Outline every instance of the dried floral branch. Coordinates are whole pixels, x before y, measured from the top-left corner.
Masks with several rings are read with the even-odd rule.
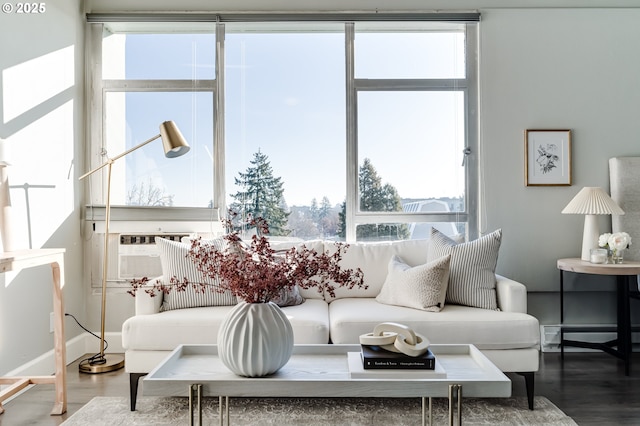
[[[255,227],[257,232],[248,244],[242,241],[238,231],[232,231],[232,219],[236,216],[231,212],[231,219],[225,219],[224,224],[229,233],[223,237],[227,243],[227,249],[220,251],[212,245],[203,243],[200,239],[193,240],[188,255],[203,276],[219,282],[219,285],[203,283],[193,283],[172,276],[168,284],[157,281],[149,287],[150,280],[146,278],[131,281],[132,289],[128,292],[133,295],[142,287],[147,294],[154,296],[157,290],[165,294],[171,291],[184,291],[190,284],[197,292],[204,292],[207,288],[219,292],[230,291],[240,299],[250,303],[265,303],[279,296],[283,289],[291,289],[297,285],[303,289],[316,288],[321,295],[324,291],[333,298],[337,287],[355,288],[366,288],[361,269],[341,269],[340,262],[349,245],[345,243],[335,243],[335,251],[331,252],[327,250],[321,253],[303,246],[277,253],[271,246],[267,237],[269,230],[267,222],[261,217],[250,219],[250,226]]]

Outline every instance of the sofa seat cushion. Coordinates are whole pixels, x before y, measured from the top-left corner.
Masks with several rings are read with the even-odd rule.
[[[147,315],[137,315],[126,320],[123,325],[122,334],[123,346],[125,350],[172,350],[181,344],[217,344],[217,337],[220,325],[227,314],[234,306],[215,306],[173,310]],[[326,344],[329,339],[329,323],[327,303],[322,300],[314,299],[308,299],[302,304],[282,308],[291,322],[294,334],[294,343],[305,344]]]
[[[502,349],[539,348],[540,340],[539,321],[534,317],[525,313],[507,312],[447,304],[440,312],[430,312],[409,308],[378,303],[375,299],[361,298],[333,300],[329,306],[331,341],[335,344],[358,344],[360,334],[371,333],[376,325],[383,322],[397,322],[408,326],[427,337],[433,344],[473,344],[480,349]]]

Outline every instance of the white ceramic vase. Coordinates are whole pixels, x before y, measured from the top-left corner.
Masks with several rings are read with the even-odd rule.
[[[220,327],[218,337],[218,353],[222,362],[235,374],[248,377],[259,377],[273,374],[288,362],[293,350],[293,332],[290,322],[279,306],[271,302],[267,303],[252,303],[240,302],[227,314]]]

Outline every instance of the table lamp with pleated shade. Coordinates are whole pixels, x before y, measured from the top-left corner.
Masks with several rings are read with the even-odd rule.
[[[599,229],[596,215],[624,215],[624,212],[602,188],[598,187],[584,187],[569,203],[562,211],[563,214],[585,214],[581,260],[590,261],[590,250],[598,247]]]

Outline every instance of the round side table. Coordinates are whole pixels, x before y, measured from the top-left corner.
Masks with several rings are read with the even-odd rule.
[[[571,346],[602,350],[623,360],[625,368],[625,375],[630,375],[630,363],[632,351],[632,342],[631,338],[632,330],[630,311],[630,297],[638,298],[638,292],[630,292],[630,285],[637,282],[637,277],[640,273],[640,262],[626,261],[621,264],[596,264],[576,258],[566,258],[557,260],[557,267],[560,271],[560,327],[561,337],[560,341],[561,357],[564,358],[564,346]],[[616,277],[617,323],[615,328],[600,326],[576,326],[564,325],[564,272]],[[616,339],[608,342],[600,343],[584,342],[564,339],[564,332],[578,333],[594,331],[615,331],[617,335]]]

